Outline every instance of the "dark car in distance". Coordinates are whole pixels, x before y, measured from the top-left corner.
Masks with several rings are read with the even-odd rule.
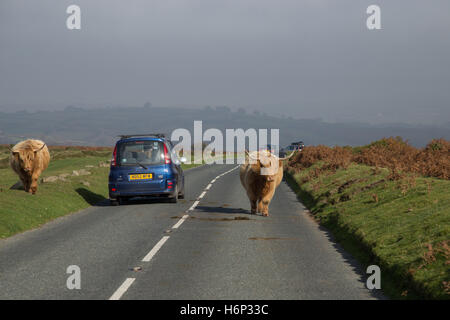
[[[280,157],[284,157],[289,153],[296,151],[302,151],[304,147],[304,145],[303,141],[299,141],[297,142],[293,142],[288,146],[287,147],[280,150]]]
[[[141,134],[137,135],[122,135],[116,143],[111,162],[108,187],[109,187],[109,197],[112,205],[122,204],[127,200],[136,197],[165,197],[175,204],[180,197],[180,199],[184,198],[185,188],[183,171],[181,167],[181,163],[187,160],[183,157],[179,159],[175,152],[173,152],[173,144],[162,134]]]

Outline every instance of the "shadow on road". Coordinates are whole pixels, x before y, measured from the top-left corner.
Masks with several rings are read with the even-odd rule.
[[[84,200],[88,203],[93,206],[104,206],[109,205],[109,200],[107,199],[103,196],[95,193],[85,188],[77,188],[75,191],[81,196],[82,196]]]
[[[332,233],[332,232],[318,222],[314,218],[314,213],[309,212],[304,212],[305,216],[312,220],[316,225],[316,226],[323,234],[328,240],[331,244],[334,250],[339,253],[345,263],[347,263],[351,268],[359,277],[358,281],[362,283],[365,288],[366,282],[369,275],[365,273],[364,263],[359,262],[354,256],[345,250]],[[307,210],[307,207],[313,203],[312,197],[305,193],[301,191],[297,184],[292,182],[292,178],[288,177],[288,179],[283,179],[285,184],[289,188],[289,192],[292,192],[295,198],[294,203],[299,203],[299,202],[303,205],[305,210]],[[384,300],[388,299],[381,290],[369,290],[369,294],[376,299]]]
[[[124,199],[121,205],[140,205],[145,204],[164,203],[170,203],[168,198],[164,197],[135,197],[128,199]],[[180,199],[179,202],[185,201]]]
[[[194,209],[197,211],[212,213],[232,214],[251,214],[249,210],[246,210],[242,208],[231,208],[223,206],[198,206]]]
[[[363,284],[364,288],[369,275],[365,273],[364,266],[359,262],[339,244],[337,240],[331,232],[325,227],[318,224],[318,227],[328,239],[332,245],[335,250],[341,255],[343,259],[352,269],[359,277],[358,281],[359,281]],[[388,299],[381,290],[369,290],[371,297],[382,300]]]

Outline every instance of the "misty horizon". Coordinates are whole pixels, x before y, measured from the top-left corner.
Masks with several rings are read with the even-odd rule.
[[[402,121],[402,118],[396,119],[391,116],[390,121],[383,121],[379,119],[363,118],[365,117],[355,118],[347,118],[343,117],[336,119],[313,113],[296,116],[291,114],[271,112],[271,108],[258,107],[247,107],[219,105],[206,105],[202,106],[190,105],[174,105],[162,106],[154,105],[148,101],[140,105],[123,105],[119,104],[97,105],[82,105],[70,104],[63,106],[38,105],[32,106],[20,105],[5,107],[0,105],[0,113],[22,113],[24,112],[33,113],[53,111],[64,111],[71,108],[81,109],[86,111],[93,110],[123,109],[144,108],[146,104],[150,103],[150,108],[161,109],[181,109],[197,111],[199,110],[210,109],[214,110],[222,108],[226,108],[233,112],[242,112],[248,115],[265,115],[282,119],[309,120],[320,121],[327,123],[354,124],[380,126],[387,126],[391,125],[411,127],[444,127],[450,125],[450,119],[445,118],[431,123],[418,120],[419,121]]]
[[[146,106],[122,108],[118,107],[84,109],[76,106],[68,106],[64,110],[56,111],[27,112],[19,111],[11,113],[0,112],[0,144],[13,144],[28,138],[35,138],[45,141],[50,145],[74,145],[107,146],[113,144],[118,135],[157,132],[165,133],[170,135],[174,130],[182,128],[192,132],[195,121],[202,121],[204,129],[214,128],[224,132],[228,129],[279,129],[280,145],[285,146],[294,141],[304,141],[306,145],[365,145],[385,137],[400,137],[418,147],[423,147],[433,139],[443,138],[448,139],[450,135],[450,126],[441,126],[394,124],[375,125],[355,122],[343,123],[331,123],[316,119],[296,119],[292,117],[276,117],[257,111],[249,113],[244,110],[234,110],[224,106],[196,108],[160,108],[147,105]]]
[[[382,13],[382,29],[371,31],[366,28],[366,9],[373,1],[296,1],[286,0],[276,3],[268,0],[216,1],[195,0],[185,1],[75,1],[82,11],[82,30],[69,30],[65,27],[66,9],[73,1],[42,0],[37,2],[3,0],[0,5],[0,111],[36,110],[62,110],[69,105],[87,108],[141,106],[150,101],[154,107],[173,107],[202,108],[206,106],[227,106],[234,110],[241,108],[252,114],[255,110],[269,115],[302,119],[321,119],[328,122],[356,122],[376,124],[398,123],[441,126],[450,122],[450,19],[450,2],[441,0],[431,5],[425,1],[377,1]]]

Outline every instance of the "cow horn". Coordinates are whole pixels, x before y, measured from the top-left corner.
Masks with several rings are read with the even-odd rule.
[[[7,147],[10,152],[13,153],[14,153],[13,148],[8,145]]]
[[[257,161],[258,159],[259,158],[254,158],[246,149],[245,151],[246,155],[253,160]]]
[[[37,150],[34,151],[36,152],[40,151],[46,146],[45,142],[42,147]]]
[[[278,159],[283,161],[286,160],[290,158],[295,154],[293,153],[297,153],[295,152],[299,150],[300,149],[297,149],[293,151],[289,156],[281,158]]]

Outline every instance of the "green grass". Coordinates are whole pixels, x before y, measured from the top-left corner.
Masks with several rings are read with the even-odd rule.
[[[110,160],[111,152],[105,152],[101,155],[97,152],[86,152],[82,153],[78,150],[68,150],[68,152],[61,151],[55,159],[52,151],[52,159],[48,168],[42,173],[41,178],[67,173],[71,174],[74,170],[87,169],[92,175],[80,176],[71,176],[66,178],[67,181],[59,181],[52,183],[39,183],[37,194],[32,195],[22,190],[13,190],[9,188],[19,181],[18,177],[9,167],[0,169],[0,238],[5,238],[24,231],[36,228],[54,219],[86,208],[108,198],[108,188],[107,184],[109,171],[109,167],[99,167],[99,163]],[[198,165],[182,165],[185,170]],[[86,167],[87,165],[94,166],[94,168]],[[88,182],[88,186],[82,184]],[[78,157],[73,155],[78,153]]]
[[[22,190],[13,190],[9,188],[19,180],[17,175],[10,169],[0,169],[0,238],[5,238],[17,233],[38,227],[43,224],[56,218],[85,208],[108,197],[107,180],[109,167],[98,167],[98,163],[109,159],[109,157],[85,157],[83,158],[71,158],[52,161],[41,177],[55,176],[64,173],[71,173],[88,165],[94,165],[96,168],[84,168],[93,174],[85,176],[74,176],[68,177],[66,182],[58,181],[54,183],[39,183],[37,194],[32,195]],[[88,182],[90,186],[85,186],[81,182]]]
[[[82,150],[87,147],[72,147],[50,147],[50,151],[52,160],[58,160],[72,158],[82,158],[90,156],[94,157],[111,158],[112,148],[102,147],[94,148],[97,150]],[[10,151],[6,145],[0,145],[0,169],[9,168]]]
[[[444,290],[444,281],[450,281],[450,252],[442,246],[445,241],[450,245],[450,181],[432,178],[417,177],[410,175],[396,181],[388,181],[389,171],[384,169],[375,170],[367,166],[353,164],[347,169],[340,169],[335,172],[322,172],[314,177],[311,173],[322,164],[318,163],[312,167],[292,175],[288,173],[286,178],[299,197],[321,224],[328,228],[343,246],[365,265],[376,264],[380,266],[382,273],[382,289],[388,296],[399,299],[414,298],[449,299],[450,295]],[[428,262],[424,258],[427,252],[432,254]],[[428,252],[428,244],[432,245],[433,250]]]

